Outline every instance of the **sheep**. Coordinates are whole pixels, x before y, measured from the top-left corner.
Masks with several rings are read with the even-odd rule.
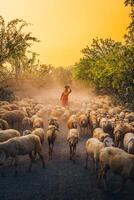
[[[130,124],[126,123],[125,123],[122,121],[116,125],[114,129],[115,143],[117,147],[122,148],[123,148],[123,142],[124,136],[125,134],[133,131],[133,128]]]
[[[105,133],[102,128],[97,128],[95,129],[94,129],[93,133],[93,137],[96,138],[101,142],[103,142],[107,144],[108,146],[108,144],[112,146],[114,146],[114,144],[113,140],[108,133]]]
[[[24,131],[23,132],[23,136],[27,135],[32,134],[32,131],[30,130],[26,130]]]
[[[80,127],[80,131],[81,135],[85,135],[86,132],[85,132],[87,128],[87,132],[88,134],[88,129],[89,125],[88,118],[85,114],[81,114],[78,119],[78,123]],[[83,130],[82,131],[82,129],[83,129]]]
[[[59,129],[54,125],[49,125],[47,131],[46,136],[48,141],[49,149],[49,159],[51,159],[52,161],[52,157],[53,151],[54,143],[56,139],[59,132]]]
[[[9,125],[8,124],[5,120],[1,119],[0,120],[0,130],[5,130],[9,128]]]
[[[22,121],[25,116],[24,112],[23,112],[19,110],[11,110],[13,111],[8,111],[3,114],[1,118],[2,119],[6,121],[7,121],[8,125],[9,123],[9,128],[13,128],[19,130],[21,129],[21,125]]]
[[[90,155],[91,160],[92,159],[95,166],[95,171],[97,171],[97,167],[98,163],[99,155],[100,150],[106,146],[96,138],[91,138],[87,140],[86,143],[85,147],[86,149],[86,163],[85,168],[89,167],[88,166],[88,161]]]
[[[113,146],[114,144],[111,138],[107,137],[109,138],[106,137],[103,141],[101,141],[97,138],[91,138],[87,140],[86,145],[86,163],[85,168],[87,168],[89,156],[90,156],[91,160],[92,159],[95,166],[95,171],[97,171],[98,160],[99,158],[99,153],[102,148],[110,146]]]
[[[52,117],[47,121],[49,121],[49,125],[53,125],[57,127],[58,128],[59,128],[59,124],[57,120],[57,118],[53,117]]]
[[[65,121],[67,121],[69,118],[71,114],[70,110],[66,109],[65,108],[64,114],[63,112],[62,119]]]
[[[15,175],[17,175],[18,171],[17,172],[18,162],[18,156],[21,155],[26,155],[28,154],[31,160],[28,170],[29,171],[31,171],[32,166],[34,159],[34,157],[32,153],[33,151],[37,153],[38,153],[39,156],[42,162],[43,169],[45,167],[45,163],[44,161],[42,149],[40,141],[38,137],[39,136],[33,135],[35,134],[30,134],[25,136],[13,138],[9,139],[9,140],[2,143],[0,143],[0,152],[4,153],[6,158],[5,157],[5,162],[8,157],[9,157],[13,158],[15,161],[14,165],[15,169]],[[3,168],[1,175],[4,176],[4,170]],[[5,163],[6,162],[2,163],[5,164]]]
[[[67,140],[69,144],[70,152],[70,160],[73,160],[74,164],[75,162],[75,157],[77,144],[79,140],[80,139],[78,130],[74,128],[72,129],[70,129],[68,133]]]
[[[15,137],[19,137],[20,136],[20,132],[14,129],[9,129],[5,130],[0,130],[0,142],[3,142],[11,138]]]
[[[38,128],[44,128],[44,126],[43,119],[39,117],[35,117],[33,120],[33,129]]]
[[[37,128],[31,132],[33,133],[31,134],[37,135],[40,139],[41,144],[43,145],[44,143],[45,132],[43,128]]]
[[[109,134],[111,134],[109,135],[113,138],[114,137],[113,134],[114,128],[111,120],[110,120],[106,118],[101,118],[99,125],[99,127],[103,129],[103,131]]]
[[[114,173],[118,174],[119,175],[123,178],[123,181],[121,187],[116,191],[120,191],[122,188],[122,187],[127,179],[133,179],[134,177],[134,155],[129,154],[127,153],[123,150],[118,148],[112,147],[106,147],[101,150],[99,156],[99,170],[97,183],[99,183],[101,179],[103,180],[103,184],[105,189],[106,189],[106,176],[108,169]]]
[[[129,113],[126,117],[130,123],[134,121],[134,112],[130,113]]]
[[[23,131],[28,130],[32,130],[32,121],[29,117],[25,117],[22,121],[22,127]]]
[[[98,122],[96,114],[97,113],[91,112],[89,114],[89,121],[90,131],[90,135],[92,138],[93,130],[98,127]]]
[[[129,133],[125,134],[123,143],[124,145],[124,150],[128,152],[130,154],[134,154],[134,134],[132,133]]]
[[[78,124],[76,115],[71,115],[68,121],[67,120],[67,125],[68,129],[78,128],[77,127]]]

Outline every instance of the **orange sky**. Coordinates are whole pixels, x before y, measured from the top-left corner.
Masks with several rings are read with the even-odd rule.
[[[80,50],[84,47],[91,42],[92,38],[99,37],[110,37],[116,40],[122,40],[124,34],[128,25],[129,21],[129,9],[124,6],[124,0],[0,0],[0,13],[6,20],[10,20],[16,18],[22,18],[34,25],[28,28],[37,37],[42,41],[38,44],[34,45],[33,49],[40,54],[40,59],[42,63],[50,63],[56,66],[62,66],[71,65],[78,61],[81,56]]]

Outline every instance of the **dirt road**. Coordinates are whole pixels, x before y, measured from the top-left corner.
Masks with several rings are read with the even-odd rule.
[[[133,186],[131,182],[126,185],[126,189],[122,194],[114,195],[110,193],[104,193],[96,187],[95,182],[95,176],[90,163],[90,168],[87,170],[84,169],[85,157],[84,145],[87,138],[81,139],[78,145],[77,153],[77,157],[76,164],[73,164],[69,159],[69,150],[68,145],[66,141],[67,131],[65,124],[62,124],[61,128],[61,132],[55,144],[55,151],[54,156],[52,161],[48,161],[48,149],[47,142],[44,146],[45,152],[46,168],[44,169],[41,168],[41,164],[39,161],[34,164],[31,173],[27,173],[27,169],[29,162],[28,157],[24,157],[20,158],[19,167],[19,175],[16,177],[13,176],[14,171],[12,167],[11,168],[7,167],[6,172],[6,177],[0,177],[0,200],[88,200],[117,200],[121,199],[126,200],[130,200],[134,198]]]

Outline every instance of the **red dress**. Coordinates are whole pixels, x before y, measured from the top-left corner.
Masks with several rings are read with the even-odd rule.
[[[68,96],[70,93],[71,92],[66,92],[64,91],[61,96],[61,103],[63,107],[69,106],[68,105]]]

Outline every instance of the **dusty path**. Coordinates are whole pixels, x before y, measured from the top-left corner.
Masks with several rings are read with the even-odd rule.
[[[95,176],[91,169],[87,170],[84,169],[85,154],[84,149],[84,145],[87,138],[83,138],[78,145],[77,154],[77,160],[75,165],[69,160],[68,147],[66,140],[67,129],[63,123],[61,129],[61,133],[59,136],[55,145],[55,153],[52,161],[48,161],[48,147],[45,143],[45,151],[46,169],[42,169],[40,166],[41,163],[38,162],[33,165],[33,168],[31,173],[26,172],[28,166],[29,160],[26,156],[20,159],[19,173],[18,177],[13,177],[13,168],[6,168],[6,177],[0,177],[0,200],[88,200],[86,199],[93,200],[117,200],[122,199],[128,200],[133,199],[134,193],[132,194],[128,192],[124,191],[123,195],[117,195],[105,194],[99,189],[95,185]],[[128,190],[130,185],[128,183]]]

